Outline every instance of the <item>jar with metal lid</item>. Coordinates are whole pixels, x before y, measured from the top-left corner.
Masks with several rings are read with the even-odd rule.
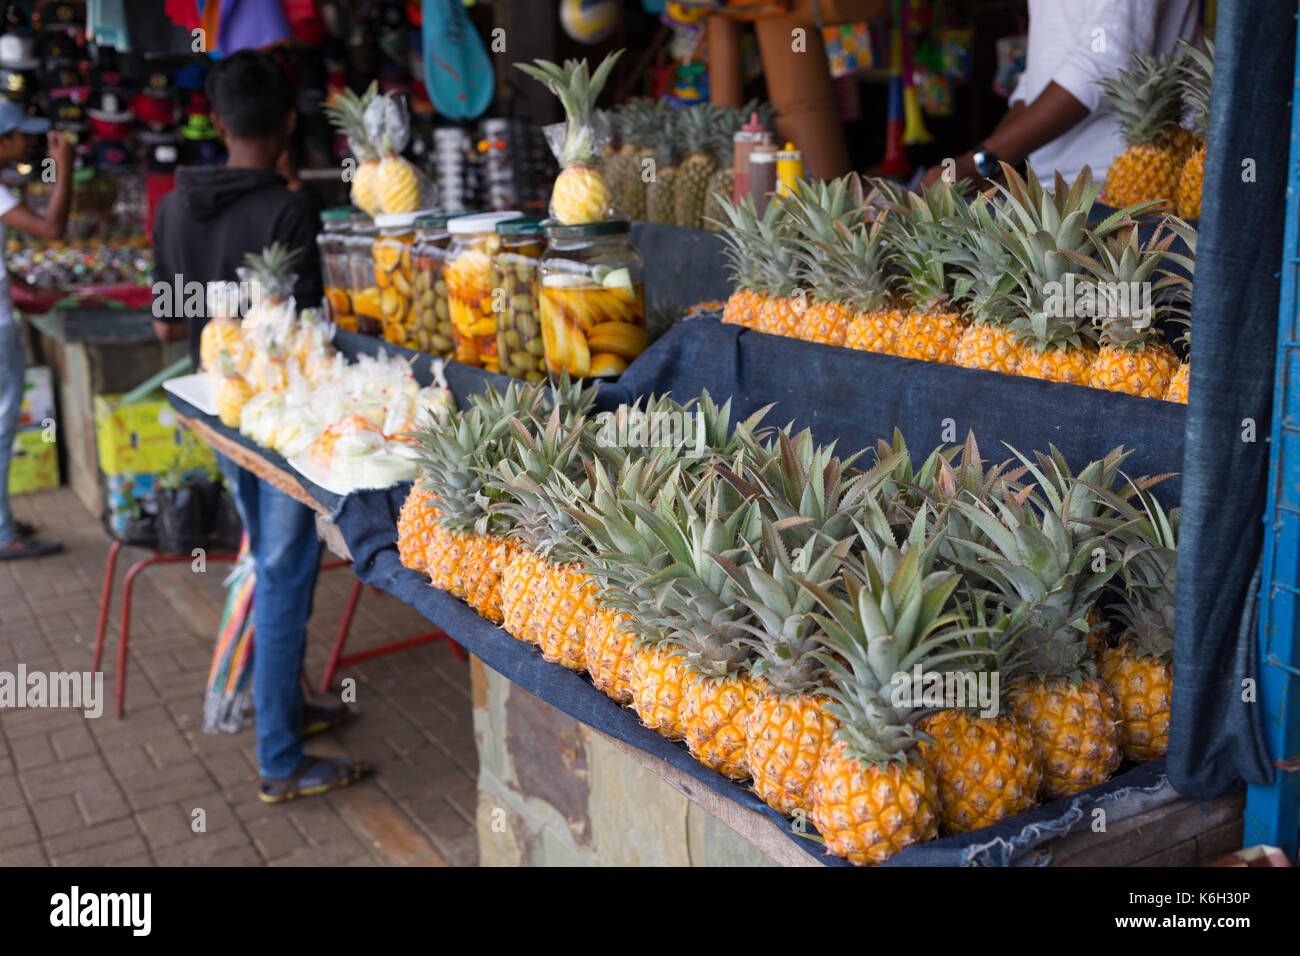
[[[375,280],[375,269],[373,257],[373,245],[379,231],[373,225],[357,224],[349,231],[345,240],[349,271],[349,291],[353,315],[356,319],[356,332],[377,337],[382,333],[382,315],[381,294]]]
[[[495,294],[497,347],[500,373],[532,382],[545,381],[544,352],[538,315],[538,284],[541,261],[546,245],[542,220],[534,218],[502,221],[497,227],[500,246],[492,258],[491,284]]]
[[[321,214],[323,229],[317,238],[324,290],[330,320],[341,328],[351,331],[356,331],[356,318],[352,311],[349,289],[350,285],[346,243],[347,232],[352,224],[355,213],[349,206],[324,210]]]
[[[447,252],[451,239],[447,226],[448,221],[460,214],[438,214],[422,216],[415,221],[415,235],[411,247],[414,320],[414,341],[407,346],[447,358],[452,357],[455,350],[445,273]]]
[[[456,361],[495,372],[499,370],[491,268],[491,257],[500,246],[496,228],[499,222],[522,217],[520,212],[510,211],[461,216],[449,221],[447,225],[451,237],[445,273],[447,283]]]
[[[413,326],[414,320],[411,251],[416,219],[429,210],[380,215],[375,217],[375,224],[379,231],[373,245],[375,280],[380,291],[382,335],[387,342],[405,346],[414,339]]]
[[[539,311],[547,372],[554,378],[566,371],[572,377],[617,377],[648,345],[643,258],[630,239],[630,223],[624,219],[577,225],[562,225],[550,219],[546,225],[547,249],[542,260]]]

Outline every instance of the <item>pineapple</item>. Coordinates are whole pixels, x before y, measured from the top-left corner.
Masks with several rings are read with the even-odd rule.
[[[247,253],[244,258],[244,264],[236,269],[239,279],[248,285],[251,306],[243,321],[244,332],[256,329],[272,312],[284,304],[292,294],[298,276],[290,271],[301,254],[302,249],[291,249],[283,242],[276,240],[262,250],[261,254]]]
[[[1098,284],[1097,305],[1100,349],[1092,364],[1087,384],[1098,389],[1124,392],[1141,397],[1162,399],[1178,366],[1178,361],[1172,349],[1162,340],[1154,303],[1151,280],[1175,236],[1171,231],[1161,238],[1159,229],[1146,245],[1139,244],[1137,224],[1133,221],[1105,239],[1093,239],[1098,256],[1094,258],[1070,251],[1065,254],[1089,272]]]
[[[1198,139],[1181,168],[1175,193],[1175,203],[1179,217],[1189,220],[1199,220],[1203,190],[1204,168],[1210,113],[1210,103],[1214,61],[1214,44],[1207,39],[1203,49],[1179,40],[1180,48],[1184,55],[1181,80],[1184,100],[1191,109],[1192,117]]]
[[[955,502],[951,508],[964,519],[971,537],[954,540],[957,563],[991,583],[991,596],[1026,623],[1018,641],[1028,673],[1009,690],[1013,714],[1031,730],[1044,772],[1043,794],[1055,800],[1105,781],[1120,763],[1119,714],[1115,699],[1096,675],[1096,665],[1088,647],[1085,617],[1099,591],[1116,571],[1113,545],[1094,525],[1107,493],[1093,484],[1103,465],[1095,462],[1076,479],[1056,468],[1044,468],[1020,459],[1037,481],[1037,494],[1027,492],[992,502]],[[1101,548],[1106,557],[1103,571],[1095,570],[1094,548]]]
[[[606,56],[594,72],[589,73],[587,60],[566,60],[563,66],[544,60],[537,60],[534,65],[516,64],[518,68],[544,85],[559,98],[566,114],[564,142],[558,157],[562,169],[554,184],[551,200],[551,213],[561,224],[570,225],[602,221],[610,216],[612,189],[597,167],[599,145],[595,141],[595,131],[592,121],[595,102],[623,51],[619,50]]]
[[[723,321],[736,323],[756,331],[789,336],[796,335],[802,324],[801,305],[794,297],[798,288],[795,270],[793,226],[782,203],[769,203],[763,214],[759,216],[750,197],[743,197],[738,204],[721,203],[728,220],[723,231],[729,268],[736,286],[724,309]]]
[[[923,751],[933,766],[939,789],[941,826],[946,833],[957,834],[991,825],[1034,808],[1044,777],[1032,734],[1006,707],[1005,690],[1015,673],[1015,641],[1021,622],[1005,615],[985,628],[983,603],[977,602],[972,609],[979,624],[966,639],[973,652],[971,660],[956,662],[959,671],[975,675],[986,670],[998,674],[1000,696],[991,715],[981,713],[978,705],[942,710],[923,719],[919,726],[933,741]]]
[[[398,214],[415,212],[421,207],[421,178],[414,166],[400,155],[409,138],[409,119],[404,100],[391,92],[376,96],[366,107],[363,115],[366,131],[381,156],[375,175],[375,185],[378,196],[378,212],[385,214]]]
[[[1133,52],[1128,67],[1099,81],[1109,101],[1109,108],[1118,115],[1126,148],[1112,162],[1106,177],[1104,201],[1117,209],[1148,200],[1171,201],[1176,194],[1181,171],[1190,147],[1190,135],[1180,127],[1183,106],[1180,85],[1181,57],[1171,53],[1157,55]]]
[[[681,130],[685,110],[668,108],[658,113],[658,123],[653,132],[654,157],[655,161],[651,176],[645,185],[646,203],[646,221],[673,225],[675,213],[675,194],[678,175],[678,164],[681,157]]]
[[[438,532],[435,519],[439,516],[436,496],[424,486],[422,481],[416,481],[404,501],[397,522],[398,548],[400,561],[403,566],[427,574],[426,554],[432,540]]]
[[[220,353],[225,350],[234,358],[243,350],[242,331],[238,320],[228,315],[216,315],[203,326],[200,337],[200,363],[204,371],[220,372]]]
[[[358,166],[352,173],[351,198],[353,203],[371,217],[380,211],[378,180],[379,153],[366,132],[364,118],[365,109],[376,96],[378,87],[375,80],[361,96],[346,88],[324,107],[324,111],[331,122],[346,138]]]
[[[674,205],[673,220],[677,226],[697,229],[701,227],[701,219],[711,180],[719,168],[718,153],[730,143],[730,134],[722,131],[723,116],[717,108],[704,104],[681,110],[680,134],[685,145],[686,155],[678,167],[677,182],[673,199]]]
[[[706,196],[702,209],[698,228],[716,230],[722,228],[716,224],[725,219],[725,213],[722,207],[722,201],[730,201],[734,193],[734,168],[729,166],[717,170],[709,180],[706,189]]]
[[[996,234],[999,227],[992,204],[986,197],[980,196],[971,205],[972,221],[955,221],[945,228],[951,244],[944,258],[958,270],[968,275],[969,283],[961,303],[970,323],[958,341],[953,360],[960,367],[1017,374],[1021,356],[1011,326],[1019,314],[1015,297],[1017,282],[1012,265],[1012,257]]]
[[[641,181],[638,155],[644,136],[644,117],[648,110],[646,100],[634,100],[615,108],[612,112],[612,126],[620,140],[620,147],[607,157],[603,165],[602,172],[610,186],[612,206],[630,219],[644,219],[644,186]]]
[[[253,397],[254,391],[248,383],[237,371],[229,350],[222,350],[219,354],[219,361],[224,377],[217,397],[218,417],[222,424],[230,428],[238,428],[240,423],[240,414],[245,404]]]
[[[1171,310],[1174,321],[1184,326],[1184,331],[1178,340],[1189,358],[1180,363],[1170,380],[1170,384],[1163,397],[1165,401],[1187,404],[1190,378],[1191,318],[1191,305],[1197,243],[1197,229],[1178,217],[1167,217],[1165,223],[1182,241],[1187,248],[1187,254],[1167,252],[1165,258],[1179,269],[1164,269],[1162,278],[1156,288],[1162,292],[1167,289],[1172,300]]]
[[[1175,595],[1179,517],[1178,508],[1166,514],[1154,497],[1145,490],[1135,489],[1142,508],[1123,505],[1121,511],[1129,519],[1118,532],[1125,544],[1119,578],[1123,586],[1116,589],[1121,601],[1116,613],[1127,627],[1116,645],[1103,651],[1099,669],[1101,677],[1118,702],[1120,715],[1120,742],[1125,758],[1145,762],[1164,756],[1168,748],[1171,701],[1171,676],[1175,614]]]
[[[916,665],[926,670],[945,659],[954,626],[961,621],[951,598],[961,578],[953,572],[928,570],[925,554],[932,550],[918,535],[911,538],[905,551],[867,536],[859,574],[845,573],[843,596],[810,583],[805,584],[821,608],[816,618],[829,652],[825,658],[832,677],[832,711],[842,723],[820,761],[813,783],[811,819],[823,837],[827,850],[858,865],[883,862],[906,847],[937,837],[940,814],[939,787],[932,767],[918,746],[923,738],[916,726],[922,712],[910,703],[896,704],[892,686],[897,674],[910,674]]]
[[[902,200],[888,187],[881,184],[881,191],[890,199],[891,211],[884,219],[886,240],[892,262],[904,272],[904,297],[910,308],[900,331],[898,354],[903,357],[953,364],[958,344],[967,327],[967,320],[954,306],[964,293],[965,280],[957,278],[942,256],[948,245],[947,232],[956,222],[969,222],[970,214],[956,187],[941,181],[918,196],[910,192]]]

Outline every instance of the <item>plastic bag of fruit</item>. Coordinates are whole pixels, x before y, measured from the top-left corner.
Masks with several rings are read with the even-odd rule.
[[[410,119],[405,99],[391,92],[376,96],[365,108],[364,119],[366,133],[378,149],[380,158],[374,181],[378,199],[376,212],[382,214],[412,213],[422,209],[432,209],[436,204],[436,190],[433,181],[400,155],[410,141]]]
[[[562,66],[545,60],[538,60],[533,64],[515,64],[524,72],[544,85],[560,99],[567,118],[561,127],[547,129],[548,141],[561,167],[561,171],[555,182],[550,202],[550,215],[566,226],[601,221],[615,215],[610,187],[599,167],[601,153],[609,141],[610,131],[597,117],[594,104],[622,50],[607,55],[593,73],[589,71],[587,60],[566,60]]]

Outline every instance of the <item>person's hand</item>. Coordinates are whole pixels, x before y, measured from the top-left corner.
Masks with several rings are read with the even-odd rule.
[[[963,179],[978,178],[978,174],[974,164],[973,156],[970,152],[944,160],[928,169],[922,181],[922,186],[926,188],[932,187],[942,179],[949,169],[953,169],[949,180],[954,184]]]
[[[74,148],[70,140],[60,131],[51,129],[46,133],[47,143],[47,150],[51,158],[53,158],[58,168],[63,169],[71,166],[74,158]]]

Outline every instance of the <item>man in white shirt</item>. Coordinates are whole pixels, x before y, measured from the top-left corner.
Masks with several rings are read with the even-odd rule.
[[[1117,116],[1106,109],[1100,79],[1128,66],[1130,52],[1163,53],[1171,51],[1178,39],[1195,39],[1199,21],[1199,0],[1030,0],[1026,66],[1011,97],[1009,111],[985,141],[955,159],[955,179],[996,176],[1000,160],[1015,165],[1026,159],[1038,178],[1050,182],[1055,170],[1071,183],[1085,165],[1090,166],[1095,180],[1103,180],[1111,162],[1125,148]],[[943,165],[932,168],[924,178],[927,186],[943,176]]]
[[[29,158],[38,143],[40,134],[46,134],[49,156],[55,163],[53,188],[44,217],[25,208],[8,189],[0,184],[0,258],[5,247],[7,227],[11,226],[31,235],[52,239],[62,238],[66,227],[73,170],[73,146],[60,132],[51,131],[48,119],[29,115],[20,105],[0,99],[0,168]],[[0,560],[41,556],[61,550],[60,543],[36,539],[33,527],[14,519],[8,497],[9,464],[24,392],[25,347],[20,329],[13,315],[9,276],[6,264],[0,271]]]

